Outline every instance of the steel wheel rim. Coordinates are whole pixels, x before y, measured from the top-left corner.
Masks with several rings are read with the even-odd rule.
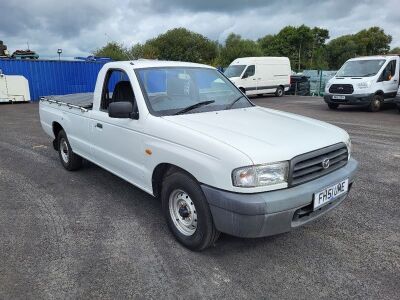
[[[169,201],[169,210],[171,218],[175,226],[179,232],[186,236],[192,236],[195,232],[197,228],[197,213],[196,209],[192,200],[186,192],[180,189],[176,189],[170,194]]]
[[[283,93],[282,89],[278,89],[278,95],[281,96],[283,95]]]
[[[65,139],[63,137],[60,142],[60,150],[61,156],[64,162],[67,163],[69,162],[69,150],[68,145]]]
[[[380,103],[381,102],[377,99],[376,98],[373,102],[373,108],[376,109],[374,110],[379,109]]]

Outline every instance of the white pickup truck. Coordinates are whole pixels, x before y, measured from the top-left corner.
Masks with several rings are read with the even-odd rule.
[[[44,131],[54,139],[53,146],[59,153],[62,165],[68,170],[75,170],[81,167],[84,158],[113,173],[150,194],[161,199],[163,211],[170,229],[178,241],[192,250],[202,250],[213,244],[221,232],[241,237],[260,237],[286,232],[315,219],[339,205],[347,197],[353,182],[358,163],[351,156],[351,144],[349,136],[344,130],[323,122],[292,114],[256,106],[222,74],[213,67],[190,63],[139,60],[130,62],[114,62],[106,64],[99,73],[94,93],[42,98],[40,102],[40,120]]]

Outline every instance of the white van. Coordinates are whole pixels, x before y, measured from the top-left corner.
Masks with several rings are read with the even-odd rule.
[[[382,56],[374,56],[353,58],[348,60],[344,64],[332,79],[330,79],[325,88],[324,100],[328,105],[330,109],[335,109],[342,105],[353,105],[366,106],[371,111],[378,111],[384,102],[393,101],[399,88],[399,80],[400,72],[399,65],[400,55],[384,55]]]
[[[285,57],[247,57],[245,58],[239,58],[233,61],[224,73],[240,90],[248,95],[253,95],[255,94],[260,95],[268,93],[275,93],[276,96],[280,97],[284,95],[285,91],[288,91],[290,87],[290,80],[291,70],[289,58]]]

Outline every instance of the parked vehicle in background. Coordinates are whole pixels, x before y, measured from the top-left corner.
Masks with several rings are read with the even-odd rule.
[[[327,84],[325,90],[324,99],[330,109],[335,109],[342,105],[353,105],[366,106],[371,111],[379,111],[384,102],[393,101],[399,88],[400,66],[400,59],[399,55],[385,55],[383,56],[374,56],[354,58],[347,60],[337,73]]]
[[[290,87],[286,94],[293,95],[307,96],[310,95],[310,82],[309,77],[302,75],[291,75],[290,80]]]
[[[32,99],[30,97],[29,84],[28,80],[24,76],[14,75],[6,75],[2,73],[2,70],[0,70],[0,103],[9,102],[28,102]]]
[[[304,117],[256,106],[224,76],[214,68],[199,64],[155,61],[107,62],[99,73],[94,94],[81,94],[66,96],[41,98],[39,109],[41,125],[46,133],[53,138],[54,148],[58,151],[62,165],[68,170],[78,170],[81,166],[83,157],[131,183],[150,194],[161,199],[163,212],[171,231],[179,242],[192,250],[201,250],[214,244],[221,232],[242,237],[259,237],[282,233],[306,224],[338,206],[348,195],[355,177],[357,163],[351,156],[351,143],[349,135],[343,130],[330,124]]]
[[[290,79],[291,71],[290,62],[287,57],[246,57],[244,58],[239,58],[233,61],[224,73],[241,91],[247,95],[253,95],[274,94],[279,97],[283,96],[290,86]]]
[[[395,102],[399,111],[400,114],[400,89],[399,87],[395,100]]]

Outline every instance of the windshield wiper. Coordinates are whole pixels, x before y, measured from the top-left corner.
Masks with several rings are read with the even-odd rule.
[[[228,105],[227,104],[226,109],[231,109],[235,103],[239,101],[242,97],[243,97],[245,96],[241,95]]]
[[[175,113],[174,115],[184,114],[185,113],[192,110],[215,102],[215,100],[206,100],[208,101],[203,101],[189,106]]]

